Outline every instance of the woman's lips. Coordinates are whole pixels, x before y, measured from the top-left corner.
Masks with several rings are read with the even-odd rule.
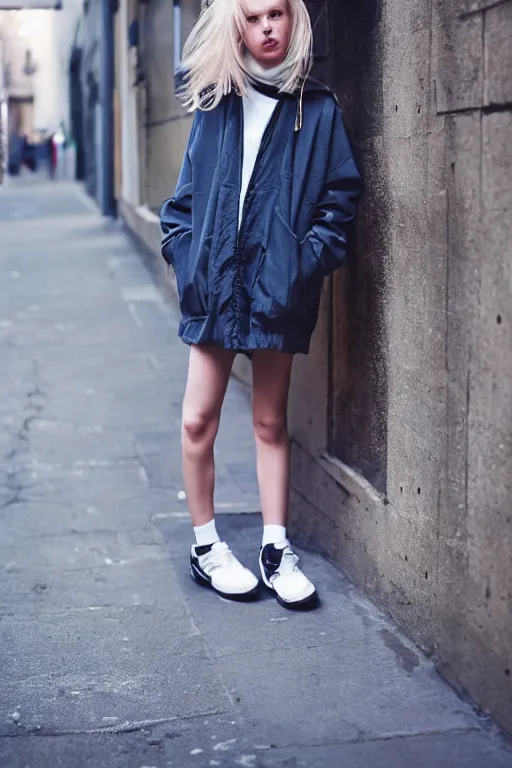
[[[273,39],[274,38],[269,38],[263,43],[263,47],[266,49],[270,49],[275,48],[278,44],[277,40]]]

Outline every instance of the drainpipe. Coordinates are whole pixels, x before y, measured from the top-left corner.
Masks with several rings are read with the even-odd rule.
[[[116,217],[116,205],[114,191],[114,112],[113,108],[114,86],[114,28],[113,19],[114,5],[111,0],[100,0],[101,8],[101,26],[100,57],[101,74],[99,86],[101,113],[102,148],[102,171],[101,208],[103,215]]]

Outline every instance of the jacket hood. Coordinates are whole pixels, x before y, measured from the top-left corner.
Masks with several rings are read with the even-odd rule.
[[[297,114],[295,130],[300,131],[302,127],[303,117],[303,101],[305,95],[322,94],[329,95],[338,104],[337,98],[334,92],[326,85],[312,77],[308,77],[294,94],[287,94],[293,97],[297,92],[299,97],[298,99]],[[187,71],[182,68],[175,73],[175,84],[178,91],[183,87],[186,82],[187,76]],[[212,85],[204,90],[202,95],[206,96],[213,87]]]
[[[319,92],[331,95],[335,100],[337,99],[333,91],[326,85],[315,79],[311,77],[308,77],[305,84],[304,88],[304,92],[309,93]]]

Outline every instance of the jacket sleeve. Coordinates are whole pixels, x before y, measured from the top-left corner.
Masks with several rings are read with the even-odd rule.
[[[177,184],[175,195],[164,202],[160,210],[160,224],[163,235],[161,249],[164,258],[169,264],[174,265],[174,252],[179,241],[183,239],[192,232],[192,167],[189,152],[191,144],[196,134],[199,117],[199,113],[196,113],[189,138]]]
[[[324,274],[329,274],[341,266],[346,257],[348,229],[356,214],[358,201],[362,188],[362,182],[353,157],[348,137],[345,130],[340,109],[336,107],[332,122],[329,143],[329,156],[327,176],[320,197],[314,210],[312,224],[307,237],[310,241]]]

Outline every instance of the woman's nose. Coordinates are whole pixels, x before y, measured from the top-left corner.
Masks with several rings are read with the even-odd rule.
[[[263,25],[263,30],[264,34],[268,35],[271,31],[271,25],[270,20],[268,17],[264,20]]]

